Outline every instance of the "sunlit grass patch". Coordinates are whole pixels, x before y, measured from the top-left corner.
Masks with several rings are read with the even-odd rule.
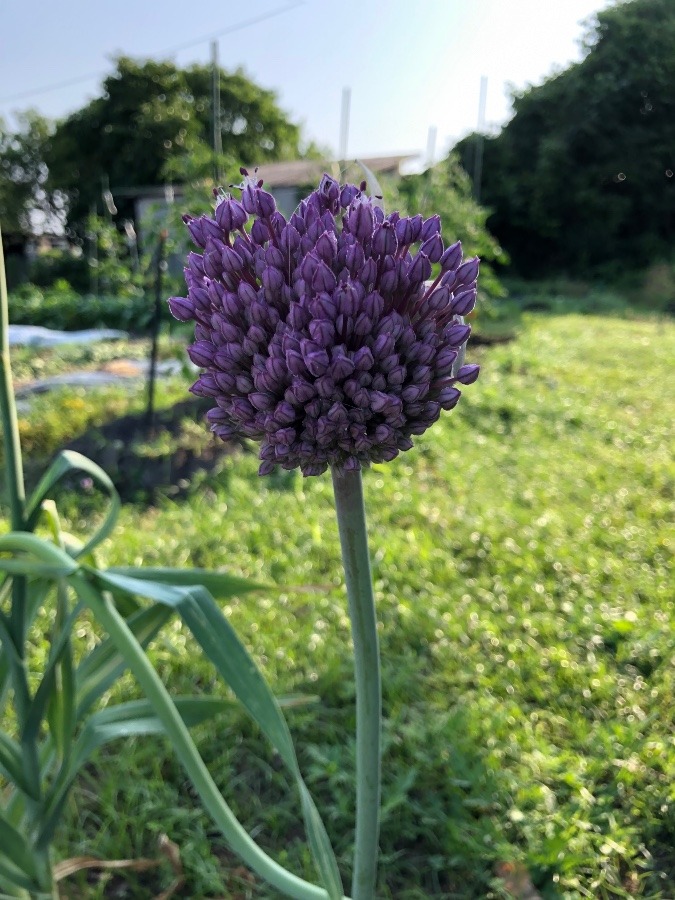
[[[385,790],[380,896],[397,898],[502,896],[494,875],[499,862],[521,860],[543,897],[671,897],[675,892],[675,838],[673,714],[675,651],[671,557],[673,497],[672,434],[675,400],[669,372],[675,353],[675,328],[669,323],[573,316],[528,319],[517,341],[481,351],[482,377],[454,412],[417,441],[417,449],[365,475],[384,666]],[[217,566],[280,586],[269,594],[230,603],[226,612],[280,694],[292,691],[319,696],[317,703],[288,712],[305,771],[348,875],[352,820],[353,720],[348,627],[329,479],[283,474],[259,480],[254,454],[229,455],[179,503],[168,499],[149,509],[125,506],[116,539],[102,550],[110,563]],[[176,765],[161,745],[132,742],[103,757],[81,788],[60,845],[65,849],[119,856],[151,855],[159,827],[182,848],[189,881],[187,896],[220,896],[219,877],[231,892],[233,863],[193,799]],[[302,845],[297,802],[274,758],[236,709],[199,734],[202,751],[236,809],[262,842],[310,877],[311,867]],[[154,647],[154,660],[173,691],[223,689],[177,627]],[[252,896],[273,896],[258,886]]]

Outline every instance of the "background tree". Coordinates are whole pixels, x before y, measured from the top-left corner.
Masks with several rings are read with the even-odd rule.
[[[11,132],[0,119],[0,220],[5,235],[21,235],[51,230],[54,215],[58,217],[62,201],[50,195],[46,185],[48,175],[45,158],[50,137],[50,129],[48,121],[33,109],[18,115],[18,129]]]
[[[444,237],[447,244],[461,239],[465,258],[477,255],[481,258],[480,288],[484,296],[499,297],[505,293],[495,275],[491,263],[506,264],[508,258],[497,240],[491,235],[486,226],[488,212],[472,198],[470,179],[460,165],[456,155],[452,154],[444,160],[420,174],[404,176],[395,180],[383,180],[383,189],[385,196],[385,209],[390,210],[397,209],[404,215],[419,212],[426,217],[435,213],[441,215]]]
[[[197,65],[181,70],[171,62],[137,61],[121,56],[116,62],[116,71],[104,80],[102,94],[57,125],[46,158],[51,186],[65,192],[68,198],[68,223],[75,227],[83,222],[92,205],[99,203],[106,178],[112,189],[163,184],[167,163],[189,153],[204,152],[210,143],[213,125],[211,96],[212,72],[210,67]],[[220,70],[221,113],[220,117],[223,153],[249,165],[300,155],[300,131],[279,108],[274,92],[262,89],[247,78],[241,70],[231,73]]]
[[[514,116],[498,136],[485,140],[482,199],[493,211],[488,223],[523,274],[550,270],[587,271],[605,263],[632,269],[655,258],[672,256],[675,189],[675,4],[670,0],[634,0],[600,11],[588,31],[584,44],[587,54],[583,61],[513,97]],[[472,171],[475,136],[468,136],[457,148],[467,170]]]

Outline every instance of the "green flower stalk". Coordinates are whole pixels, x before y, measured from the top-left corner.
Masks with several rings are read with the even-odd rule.
[[[364,900],[373,896],[377,872],[381,778],[381,678],[376,616],[369,556],[361,471],[341,472],[333,469],[333,484],[353,639],[356,688],[356,743],[357,779],[355,856],[352,889],[353,900]]]

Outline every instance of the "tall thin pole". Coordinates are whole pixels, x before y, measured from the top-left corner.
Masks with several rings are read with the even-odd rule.
[[[429,168],[433,167],[434,163],[436,145],[437,135],[437,130],[436,126],[430,126],[428,132],[425,166]]]
[[[485,118],[485,114],[488,80],[486,76],[481,77],[477,131],[475,141],[473,182],[475,200],[480,203],[483,161]]]
[[[339,151],[338,158],[342,169],[346,163],[350,118],[351,88],[344,86],[342,94],[341,111],[340,128]]]
[[[214,185],[217,186],[221,180],[220,165],[220,158],[222,154],[222,138],[220,108],[220,81],[219,50],[217,41],[212,41],[211,46],[212,78],[212,122],[213,130],[212,134],[214,158]]]
[[[158,348],[159,337],[163,305],[162,282],[163,274],[166,269],[165,255],[168,232],[164,229],[160,232],[156,254],[154,311],[151,329],[151,349],[149,371],[146,416],[146,427],[149,432],[153,428],[155,411],[155,394]]]
[[[108,224],[112,224],[113,218],[112,220],[113,215],[117,214],[117,210],[112,193],[110,189],[109,177],[106,173],[101,179],[102,194],[104,209]]]
[[[90,293],[97,297],[99,296],[99,277],[98,268],[99,264],[98,255],[98,237],[96,223],[96,217],[97,213],[96,206],[93,202],[90,206],[87,237],[89,242],[88,255],[90,282]]]

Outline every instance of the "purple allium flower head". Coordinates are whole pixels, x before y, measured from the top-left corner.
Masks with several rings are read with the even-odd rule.
[[[327,174],[287,222],[260,181],[242,169],[241,201],[219,193],[214,217],[183,218],[201,254],[190,253],[185,273],[189,297],[169,299],[170,312],[180,321],[195,321],[195,343],[187,350],[192,361],[204,370],[191,390],[199,396],[212,398],[215,404],[206,416],[214,433],[225,440],[244,436],[260,441],[260,474],[268,474],[278,465],[286,469],[300,468],[304,475],[318,475],[330,466],[346,471],[393,459],[460,399],[459,385],[470,385],[478,376],[478,365],[464,365],[464,349],[471,330],[462,319],[475,306],[478,259],[463,262],[460,242],[444,247],[439,216],[402,218],[396,211],[387,217],[366,192],[365,186],[341,185]],[[252,215],[250,232],[243,228]]]

